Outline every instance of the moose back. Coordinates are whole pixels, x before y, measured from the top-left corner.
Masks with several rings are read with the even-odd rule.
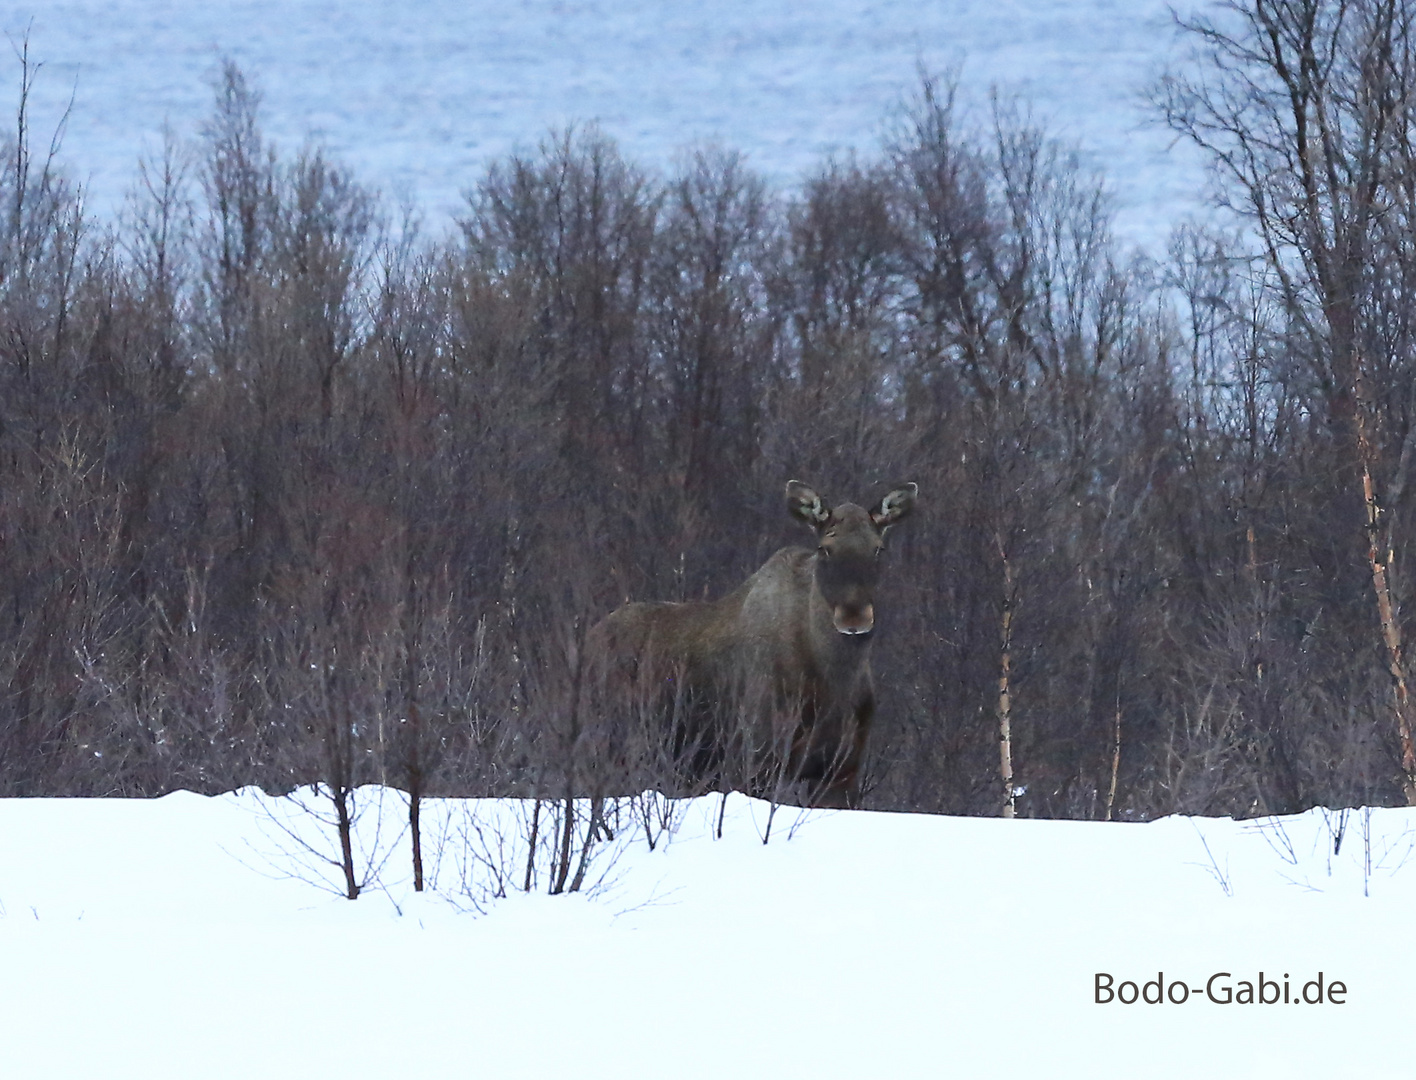
[[[814,530],[816,548],[787,547],[778,551],[736,590],[716,602],[630,603],[614,611],[591,630],[586,648],[601,677],[609,707],[648,713],[668,760],[673,785],[694,792],[721,786],[742,787],[754,794],[818,805],[849,806],[856,802],[861,762],[875,707],[869,656],[875,623],[876,590],[887,531],[912,511],[918,491],[913,482],[893,489],[868,510],[850,502],[831,507],[809,486],[794,480],[785,486],[788,512]]]

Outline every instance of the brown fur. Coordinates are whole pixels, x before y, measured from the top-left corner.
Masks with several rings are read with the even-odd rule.
[[[885,532],[911,511],[917,490],[913,483],[894,490],[869,511],[848,502],[831,510],[811,489],[795,481],[787,485],[788,510],[816,531],[818,548],[783,547],[728,597],[709,602],[626,604],[592,629],[587,647],[624,694],[628,675],[638,686],[653,685],[672,703],[672,753],[694,789],[732,780],[731,763],[742,765],[747,788],[755,794],[781,794],[783,786],[804,788],[797,796],[819,805],[852,805],[857,797],[859,770],[874,711],[874,694],[869,661],[874,617],[874,595]]]

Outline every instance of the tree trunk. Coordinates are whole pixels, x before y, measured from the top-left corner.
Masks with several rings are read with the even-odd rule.
[[[1358,436],[1369,561],[1382,636],[1393,686],[1393,706],[1401,754],[1404,793],[1409,806],[1416,806],[1416,749],[1413,745],[1408,686],[1404,668],[1403,641],[1391,594],[1388,569],[1392,555],[1390,535],[1382,535],[1382,510],[1376,499],[1371,467],[1373,450],[1367,432],[1364,416],[1359,411]]]
[[[1011,742],[1011,640],[1015,585],[1011,564],[1000,534],[995,537],[1002,564],[1004,580],[1004,592],[1000,631],[1000,643],[1001,647],[998,706],[1000,761],[1000,775],[1003,795],[1002,816],[1009,819],[1015,816],[1016,799]]]
[[[1113,820],[1113,810],[1117,789],[1121,743],[1121,723],[1122,715],[1119,702],[1115,711],[1113,747],[1109,788],[1106,802],[1105,817],[1106,822]]]
[[[530,893],[533,883],[536,851],[539,837],[539,821],[541,810],[542,801],[538,798],[534,801],[533,816],[529,837],[527,862],[523,887],[523,892]]]
[[[422,776],[420,768],[409,769],[409,825],[411,834],[414,887],[416,892],[422,892],[424,888],[424,876],[421,843],[420,814],[422,790]]]
[[[352,846],[352,826],[349,802],[352,792],[342,785],[336,785],[332,793],[337,815],[337,825],[341,849],[342,867],[345,878],[347,898],[353,900],[358,898],[360,890],[356,879]]]

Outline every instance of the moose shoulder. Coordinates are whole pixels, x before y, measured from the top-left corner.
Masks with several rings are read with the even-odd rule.
[[[870,655],[880,563],[887,531],[912,511],[918,490],[913,482],[893,489],[869,510],[849,502],[832,508],[809,486],[793,480],[786,487],[788,511],[815,531],[816,548],[788,547],[778,551],[734,592],[714,602],[632,603],[619,608],[592,629],[587,647],[600,665],[613,697],[625,698],[631,687],[650,688],[676,772],[694,790],[738,780],[756,795],[789,790],[812,804],[845,806],[855,802],[860,765],[874,710]]]

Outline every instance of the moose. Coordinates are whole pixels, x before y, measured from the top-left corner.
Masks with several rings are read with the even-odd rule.
[[[809,805],[852,807],[857,802],[860,766],[875,707],[869,652],[876,622],[875,593],[887,532],[913,511],[918,489],[914,482],[895,487],[868,511],[850,502],[831,507],[810,487],[794,479],[785,486],[788,511],[814,531],[816,547],[783,547],[733,592],[717,601],[628,603],[614,611],[590,630],[586,648],[599,662],[606,686],[623,698],[630,686],[649,687],[663,738],[679,775],[693,791],[732,781],[723,774],[729,761],[744,765],[743,782],[751,794],[795,797]]]

